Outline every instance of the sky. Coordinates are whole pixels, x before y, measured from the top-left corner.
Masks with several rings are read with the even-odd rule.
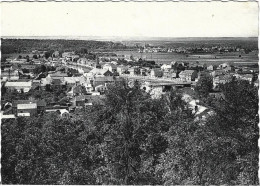
[[[1,10],[1,36],[94,36],[107,37],[111,36],[124,37],[258,37],[258,6],[257,2],[19,2],[7,3],[3,2],[0,4]]]

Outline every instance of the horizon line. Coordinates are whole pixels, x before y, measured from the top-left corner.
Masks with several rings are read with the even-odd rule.
[[[201,36],[182,37],[178,36],[177,37],[169,36],[153,36],[155,37],[147,36],[71,36],[67,35],[69,36],[1,36],[1,39],[48,39],[53,40],[51,39],[64,40],[99,40],[111,41],[116,40],[114,41],[134,40],[154,40],[173,39],[178,39],[176,40],[183,39],[215,39],[222,38],[229,39],[227,38],[234,39],[257,39],[258,41],[258,36],[209,36],[205,37]]]

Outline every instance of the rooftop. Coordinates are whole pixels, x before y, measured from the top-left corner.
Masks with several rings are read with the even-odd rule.
[[[30,81],[15,81],[11,82],[6,82],[5,86],[8,87],[31,87],[32,86],[32,82]]]
[[[185,71],[181,71],[180,74],[181,75],[189,75],[195,72],[195,70],[183,70]]]

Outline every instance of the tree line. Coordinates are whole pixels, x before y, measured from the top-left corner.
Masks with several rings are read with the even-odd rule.
[[[99,49],[122,49],[126,46],[120,43],[105,41],[83,40],[73,40],[51,39],[1,39],[2,47],[1,45],[1,50],[2,54],[19,53],[26,52],[30,52],[33,50],[45,51],[49,51],[53,50],[58,51],[61,53],[68,51],[74,51],[79,50],[79,52],[90,50]]]

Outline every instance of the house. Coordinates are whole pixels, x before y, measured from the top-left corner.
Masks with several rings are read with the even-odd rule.
[[[4,114],[2,110],[1,112],[1,120],[6,119],[15,119],[16,118],[14,114]]]
[[[177,72],[176,72],[173,70],[168,70],[163,72],[163,77],[166,78],[174,79],[177,78]]]
[[[99,85],[95,87],[95,91],[102,93],[104,93],[107,89],[108,88],[104,85]]]
[[[93,89],[92,85],[88,83],[84,83],[84,86],[87,92],[92,92],[93,90]]]
[[[195,70],[183,70],[185,71],[181,71],[179,74],[180,79],[183,81],[195,81],[195,78],[199,77],[198,76],[197,71]]]
[[[12,104],[12,111],[15,116],[34,116],[45,111],[46,103],[44,100],[14,100]]]
[[[155,69],[151,69],[151,74],[150,72],[151,76],[152,77],[162,77],[163,75],[163,71],[159,68],[153,68]]]
[[[215,65],[211,65],[207,67],[207,70],[212,71],[216,70],[217,66]]]
[[[133,68],[129,68],[128,70],[131,76],[138,75],[139,74],[138,71],[139,73],[139,68],[137,67],[131,67]]]
[[[214,77],[222,75],[225,75],[226,73],[226,71],[222,70],[215,70],[209,74]]]
[[[152,99],[160,98],[160,97],[168,91],[171,87],[171,86],[166,85],[162,83],[155,83],[146,81],[142,83],[141,88],[142,89],[147,93],[150,94]]]
[[[107,84],[115,82],[115,80],[112,76],[109,76],[105,77],[95,77],[93,81],[93,86],[96,87],[100,85],[105,85],[106,87]]]
[[[165,71],[166,70],[170,70],[172,67],[173,66],[168,64],[164,64],[161,66],[161,70]]]
[[[147,70],[144,68],[140,68],[140,75],[145,76],[147,75]]]
[[[251,83],[253,80],[253,74],[236,74],[234,75],[237,79],[249,81]]]
[[[41,78],[41,89],[45,90],[46,88],[46,86],[50,86],[52,81],[53,80],[49,77],[45,77],[47,78]]]
[[[20,75],[18,70],[4,70],[6,71],[1,71],[1,79],[11,80],[11,79],[15,80],[13,79],[19,79],[19,77]]]
[[[64,58],[68,61],[74,61],[78,59],[79,59],[79,55],[75,55],[75,53],[73,52],[66,52],[62,53],[62,58]]]
[[[92,73],[94,77],[95,76],[113,76],[113,73],[110,71],[106,69],[103,69],[96,68],[92,69],[89,73]]]
[[[235,67],[233,66],[228,66],[224,68],[224,71],[228,72],[235,71]]]
[[[229,64],[225,63],[221,64],[219,66],[220,69],[223,69],[230,66]]]
[[[232,81],[232,77],[233,79],[232,75],[222,75],[214,77],[213,78],[213,88],[215,89],[219,87],[219,84],[224,84],[229,82]]]
[[[118,66],[117,69],[118,74],[121,75],[125,73],[127,73],[125,72],[129,69],[128,68],[127,66],[120,65],[122,66]]]
[[[14,91],[12,90],[17,90],[19,92],[29,92],[29,91],[32,87],[32,81],[9,81],[11,82],[6,82],[5,87],[9,90]]]
[[[72,106],[79,107],[84,107],[90,105],[92,105],[93,102],[98,102],[99,99],[100,101],[100,96],[96,95],[92,96],[94,95],[80,95],[82,96],[77,96],[73,98],[72,102]]]
[[[73,56],[71,55],[75,55],[75,52],[66,52],[62,53],[62,56],[63,58]]]
[[[107,70],[113,73],[115,73],[117,70],[117,66],[111,63],[107,63],[103,65],[102,68],[103,69]]]
[[[64,77],[64,81],[67,86],[70,87],[74,87],[72,86],[77,85],[81,84],[81,85],[85,83],[86,82],[86,78],[83,76],[79,76],[81,77]]]

